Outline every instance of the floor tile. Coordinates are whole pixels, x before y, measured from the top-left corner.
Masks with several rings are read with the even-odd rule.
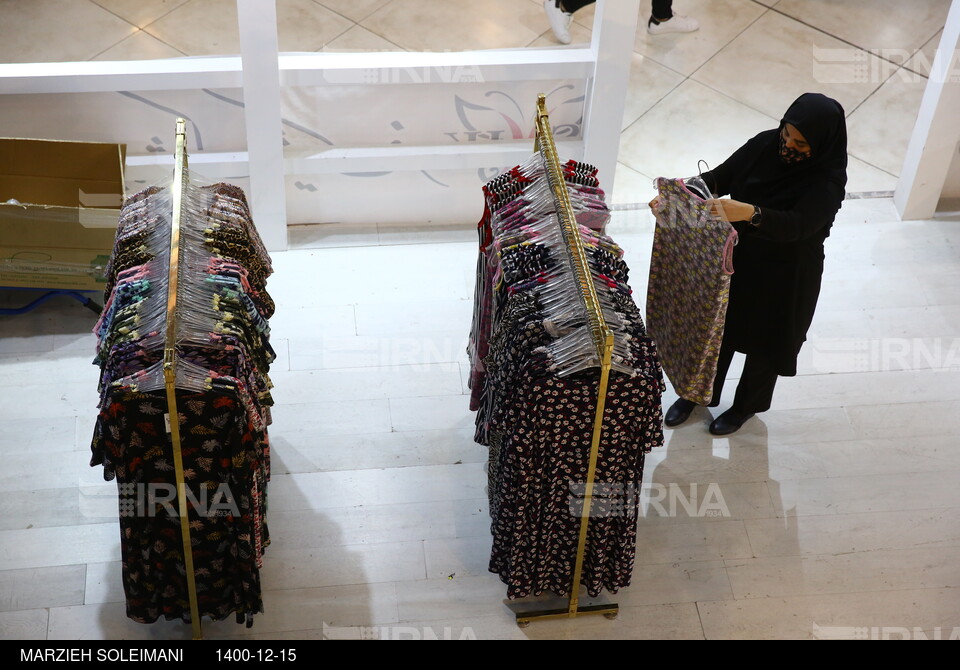
[[[6,612],[0,612],[0,639],[7,640],[47,640],[48,612],[47,608]]]
[[[727,520],[715,521],[708,519],[696,519],[689,521],[679,521],[669,524],[656,522],[647,524],[641,519],[637,531],[637,564],[648,564],[690,561],[706,561],[727,558],[747,557],[753,556],[742,520]]]
[[[320,4],[356,22],[361,22],[373,13],[391,2],[391,0],[322,0]]]
[[[48,607],[79,604],[83,602],[85,583],[85,565],[69,565],[44,568],[32,568],[4,571],[0,572],[0,612],[35,609]]]
[[[61,489],[40,489],[36,490],[0,492],[0,530],[23,530],[56,527],[68,527],[115,522],[117,517],[117,501],[116,484],[112,482],[105,485],[106,489],[81,489],[77,486]],[[112,488],[112,495],[108,496],[105,491]]]
[[[295,305],[283,305],[270,320],[271,337],[293,339],[306,336],[313,337],[347,337],[356,335],[355,306],[331,304],[320,307],[299,307]]]
[[[114,14],[91,2],[70,0],[37,0],[27,3],[4,3],[0,8],[0,24],[4,25],[5,38],[0,46],[0,63],[56,62],[61,61],[81,61],[89,59],[134,33],[137,28]],[[83,30],[76,30],[77,26],[83,26]]]
[[[766,10],[762,6],[748,0],[685,0],[674,8],[676,13],[696,18],[702,28],[692,33],[674,33],[651,35],[646,32],[646,21],[649,15],[645,5],[641,2],[641,20],[638,25],[634,50],[669,68],[686,76],[692,75],[709,62],[723,48],[752,25]],[[710,85],[710,79],[697,79]],[[727,72],[728,77],[737,70]]]
[[[896,640],[904,634],[913,637],[915,629],[930,629],[929,636],[937,628],[948,633],[957,625],[956,601],[951,589],[919,589],[879,592],[809,595],[781,598],[761,598],[745,600],[702,602],[698,606],[706,639],[882,639],[885,634]]]
[[[219,622],[202,622],[204,639],[220,639],[251,631],[268,634],[301,629],[304,621],[313,621],[318,629],[324,626],[367,625],[371,623],[388,623],[396,621],[396,595],[392,584],[374,584],[358,586],[339,586],[318,588],[263,591],[264,613],[254,617],[254,628],[247,631],[230,618]],[[181,621],[160,621],[147,625],[132,621],[126,617],[124,603],[119,602],[50,608],[49,635],[51,639],[93,639],[190,640],[191,627]]]
[[[950,481],[953,475],[949,472],[935,471],[931,472],[905,472],[890,474],[857,475],[819,479],[814,478],[781,481],[779,485],[779,495],[782,500],[782,508],[798,516],[874,512],[885,513],[908,509],[935,509],[955,505],[960,495],[954,495]],[[903,495],[890,495],[893,490],[903,491]]]
[[[908,59],[905,64],[906,68],[923,76],[928,78],[932,68],[942,35],[942,28],[921,48]]]
[[[409,542],[301,549],[290,549],[268,548],[261,573],[262,588],[266,591],[313,588],[330,586],[371,584],[382,582],[403,581],[424,579],[425,574],[424,559],[421,542]]]
[[[276,402],[282,404],[295,404],[358,400],[417,397],[445,394],[458,396],[462,392],[458,367],[453,362],[417,365],[399,365],[342,369],[331,369],[280,371],[270,374],[275,386],[272,394]]]
[[[60,384],[35,384],[22,388],[16,396],[10,397],[6,403],[0,407],[0,420],[49,417],[76,416],[83,414],[96,414],[99,397],[95,380],[87,383],[67,382]]]
[[[833,3],[810,0],[781,0],[776,7],[777,11],[801,20],[810,25],[864,49],[876,50],[882,54],[886,51],[919,49],[934,34],[944,25],[950,4],[949,0],[932,0],[907,6],[896,0],[857,0],[843,3],[842,7]]]
[[[308,473],[298,473],[274,476],[271,481],[271,508],[275,511],[318,510],[354,505],[382,505],[472,499],[484,496],[485,478],[478,476],[486,471],[482,464],[464,464],[382,469]]]
[[[468,616],[491,616],[503,613],[506,594],[506,586],[497,575],[490,574],[482,576],[445,578],[396,583],[400,620],[446,619],[456,619]]]
[[[867,438],[884,437],[910,438],[917,436],[944,435],[956,435],[960,427],[960,419],[957,414],[960,402],[953,400],[935,401],[923,402],[907,402],[899,404],[885,404],[845,407],[846,411],[854,428],[860,436]]]
[[[711,169],[724,161],[747,140],[760,131],[777,127],[779,116],[771,117],[754,110],[733,98],[727,97],[696,81],[686,80],[661,100],[622,133],[619,161],[642,174],[654,177],[687,177],[699,173],[698,161],[705,160]],[[689,109],[697,109],[703,118],[711,118],[710,126],[691,127]]]
[[[125,597],[123,588],[122,565],[121,561],[112,561],[100,563],[90,563],[85,566],[86,578],[84,596],[82,603],[86,605],[118,602],[123,602]]]
[[[451,580],[460,578],[485,576],[489,575],[489,563],[492,545],[492,538],[488,532],[484,535],[476,537],[434,539],[424,540],[424,552],[426,560],[426,578],[434,580],[446,578]]]
[[[308,224],[288,226],[288,243],[290,249],[368,246],[377,245],[378,241],[376,236],[377,225],[373,223],[364,225],[354,224],[331,223],[329,224]]]
[[[465,500],[455,499],[437,502],[357,506],[351,497],[343,501],[345,506],[307,512],[303,510],[293,511],[271,510],[268,521],[272,540],[280,548],[307,548],[389,542],[387,543],[463,537],[481,537],[490,533],[490,518],[485,497]]]
[[[439,332],[428,329],[406,334],[344,337],[296,338],[290,342],[292,370],[305,370],[403,366],[413,371],[426,369],[423,366],[433,366],[443,370],[453,369],[460,363],[468,363],[466,350],[469,334],[466,328],[456,331]]]
[[[120,552],[118,524],[113,523],[0,531],[0,570],[49,567],[118,560]]]
[[[926,436],[911,436],[907,438],[885,437],[826,445],[821,445],[819,450],[823,466],[830,477],[875,474],[891,474],[915,472],[934,472],[945,469],[951,469],[960,464],[960,458],[951,448],[953,437],[947,434]]]
[[[927,81],[915,76],[910,76],[908,81],[895,74],[881,84],[879,89],[848,115],[848,150],[850,154],[870,164],[898,176],[902,170],[904,157],[914,128],[914,124]]]
[[[631,585],[617,594],[616,598],[619,604],[626,607],[688,602],[692,603],[704,600],[721,600],[733,598],[730,584],[723,561],[694,561],[663,564],[635,564]]]
[[[188,0],[92,0],[97,4],[123,19],[136,26],[142,28],[185,3]]]
[[[339,435],[325,442],[299,441],[283,430],[271,432],[271,473],[278,474],[435,465],[486,462],[487,450],[473,442],[473,429],[455,431],[413,431]]]
[[[0,476],[0,489],[7,491],[27,491],[35,489],[60,489],[78,485],[82,473],[86,474],[89,456],[73,450],[71,445],[70,451],[31,453],[18,452],[20,453],[5,454],[4,461],[10,465]]]
[[[525,46],[535,40],[548,26],[543,10],[530,3],[507,0],[491,0],[481,5],[470,4],[454,6],[442,0],[394,0],[362,21],[362,25],[369,30],[406,49],[418,51],[464,50],[490,48],[512,48]]]
[[[52,417],[40,419],[11,419],[6,422],[4,439],[0,444],[0,453],[13,455],[19,453],[36,454],[58,452],[73,448],[75,436],[76,422],[75,417]]]
[[[898,182],[897,176],[870,165],[852,156],[848,156],[848,180],[846,188],[848,193],[878,192],[890,194],[895,190]]]
[[[645,57],[634,51],[631,62],[630,77],[627,87],[627,93],[623,118],[622,129],[625,129],[685,80],[684,76],[649,57]]]
[[[234,55],[240,53],[239,32],[236,5],[232,0],[205,0],[199,3],[194,0],[179,7],[145,27],[145,31],[169,45],[191,56],[210,55]],[[280,52],[315,51],[343,33],[352,26],[352,22],[311,0],[280,0],[277,4],[277,27]]]
[[[642,174],[618,161],[611,195],[607,189],[608,205],[643,206],[658,195],[653,184],[653,179]],[[622,246],[619,237],[614,237],[618,242]]]
[[[752,548],[751,557],[819,555],[817,554],[838,554],[885,549],[907,549],[926,546],[935,547],[960,546],[960,530],[949,510],[941,509],[911,509],[874,513],[835,514],[797,517],[792,514],[784,518],[747,520],[743,522]]]
[[[476,243],[477,237],[476,227],[473,223],[467,224],[449,224],[445,225],[433,223],[420,225],[400,224],[378,224],[379,241],[381,245],[414,244],[460,242]]]
[[[357,320],[357,334],[363,336],[379,336],[411,333],[419,335],[436,331],[449,332],[454,324],[462,324],[462,332],[469,334],[474,304],[472,299],[452,299],[429,301],[409,301],[389,303],[380,302],[359,303],[356,308]]]
[[[960,579],[960,568],[957,560],[960,547],[945,547],[857,552],[848,554],[766,558],[726,561],[726,569],[736,600],[803,595],[931,588],[953,588]]]
[[[877,57],[867,52],[860,52],[839,40],[793,20],[777,12],[768,11],[694,74],[692,78],[778,120],[797,97],[808,90],[821,92],[837,100],[848,113],[869,96],[880,82],[871,82],[868,72],[878,68]],[[738,75],[742,63],[763,61],[762,78],[747,78]]]
[[[272,407],[273,425],[269,430],[271,435],[278,434],[286,435],[291,441],[302,439],[309,440],[314,436],[333,436],[347,434],[378,432],[391,432],[391,423],[388,400],[368,400],[361,403],[349,401],[310,402],[299,404],[279,404]]]
[[[137,32],[101,52],[92,59],[98,61],[127,61],[183,57],[185,54],[141,30]]]
[[[468,429],[475,425],[473,414],[469,410],[469,398],[465,396],[449,396],[443,396],[391,399],[390,404],[393,429],[397,431],[442,429],[447,430]]]

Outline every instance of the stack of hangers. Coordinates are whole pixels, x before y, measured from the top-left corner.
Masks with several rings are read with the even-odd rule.
[[[199,187],[186,180],[180,222],[180,249],[176,317],[176,397],[199,613],[216,621],[235,613],[238,622],[252,623],[253,614],[263,611],[259,572],[269,537],[266,521],[266,486],[269,479],[270,364],[276,357],[269,343],[269,324],[275,306],[266,291],[266,281],[272,270],[269,256],[255,228],[242,189],[226,184]],[[129,198],[122,208],[114,248],[108,267],[104,310],[94,330],[98,343],[94,363],[100,365],[100,409],[93,437],[91,466],[103,465],[105,480],[117,479],[119,492],[122,565],[128,617],[147,624],[161,618],[190,620],[191,616],[179,519],[174,494],[176,490],[163,367],[166,331],[173,201],[170,187],[151,187]]]
[[[586,480],[600,381],[600,359],[558,216],[557,206],[540,153],[484,186],[485,213],[478,227],[480,240],[473,323],[468,351],[471,363],[471,408],[477,411],[475,441],[488,447],[488,493],[494,538],[489,570],[500,575],[511,599],[550,591],[563,595],[571,588],[580,526],[579,506]],[[593,516],[590,520],[582,582],[593,596],[605,589],[613,593],[630,582],[635,552],[637,514],[645,453],[663,443],[660,397],[664,387],[657,355],[632,296],[622,250],[603,231],[609,215],[593,166],[571,161],[562,166],[563,177],[605,321],[615,334],[614,356],[607,394],[597,472]]]

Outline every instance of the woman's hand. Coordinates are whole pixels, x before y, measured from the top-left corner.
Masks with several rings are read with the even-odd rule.
[[[748,221],[753,217],[754,211],[754,205],[731,199],[711,199],[707,201],[710,205],[711,214],[720,218],[721,220],[729,222],[738,221]]]

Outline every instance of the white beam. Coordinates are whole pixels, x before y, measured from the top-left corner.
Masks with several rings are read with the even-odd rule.
[[[243,71],[243,83],[250,184],[249,201],[256,226],[268,250],[286,250],[288,246],[287,231],[280,84],[279,78],[276,9],[274,0],[237,0]]]
[[[239,56],[226,57],[161,59],[136,61],[103,61],[0,64],[0,94],[104,92],[146,90],[186,90],[198,88],[238,88],[241,84],[242,65]]]
[[[960,140],[960,74],[957,70],[960,61],[960,0],[953,0],[926,86],[894,196],[894,203],[902,219],[927,219],[934,215],[952,161]]]
[[[584,160],[598,168],[601,182],[611,199],[620,141],[620,132],[625,106],[633,48],[635,42],[639,10],[639,0],[598,0],[596,10],[591,43],[595,64],[592,86],[588,91],[584,114],[583,133],[585,140]]]

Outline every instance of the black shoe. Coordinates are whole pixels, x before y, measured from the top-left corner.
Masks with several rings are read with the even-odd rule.
[[[726,435],[731,434],[739,430],[745,422],[755,415],[752,413],[746,413],[731,407],[716,418],[710,425],[709,432],[714,435]]]
[[[694,408],[696,408],[697,404],[680,397],[667,411],[664,418],[664,422],[666,426],[671,427],[679,425],[683,423],[688,419]]]

